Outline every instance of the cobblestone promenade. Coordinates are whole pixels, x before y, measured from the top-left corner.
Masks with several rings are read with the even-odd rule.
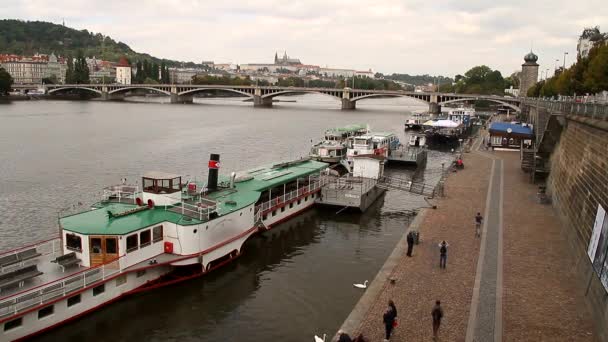
[[[432,341],[432,319],[430,313],[435,301],[439,298],[445,311],[439,335],[439,341],[594,341],[589,313],[584,305],[584,290],[576,286],[567,242],[561,237],[559,224],[550,206],[538,204],[535,197],[536,188],[519,168],[519,152],[476,152],[464,154],[465,169],[450,175],[445,186],[446,197],[436,200],[437,210],[427,209],[419,225],[421,243],[414,247],[413,257],[409,258],[403,253],[393,260],[396,266],[383,277],[379,276],[372,286],[380,289],[377,293],[368,289],[373,298],[364,298],[357,306],[355,318],[349,318],[344,326],[349,327],[351,336],[361,333],[371,341],[382,341],[384,337],[382,317],[390,298],[397,304],[399,324],[390,341]],[[444,239],[449,243],[447,269],[439,269],[439,250],[437,244]],[[485,217],[482,238],[475,238],[474,217],[478,211]],[[396,279],[394,285],[386,279]]]

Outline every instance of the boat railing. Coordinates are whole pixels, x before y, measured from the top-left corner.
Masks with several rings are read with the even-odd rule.
[[[320,189],[327,181],[324,177],[311,177],[311,180],[308,185],[304,186],[280,196],[275,197],[268,201],[262,203],[256,206],[256,212],[264,212],[283,203],[293,200],[304,195]]]
[[[108,262],[91,268],[88,268],[62,278],[42,284],[27,290],[0,298],[0,318],[10,315],[16,314],[35,306],[41,305],[48,302],[55,301],[59,298],[68,296],[78,290],[117,274],[121,272],[120,263],[120,259],[126,255],[124,255]]]
[[[138,185],[120,184],[106,187],[103,189],[102,200],[101,201],[133,204],[136,204],[137,197],[141,196],[141,192]]]
[[[9,272],[15,269],[31,264],[37,258],[48,255],[52,255],[61,252],[61,239],[57,236],[50,239],[41,241],[14,249],[0,253],[0,258],[16,255],[17,262],[4,266],[0,266],[0,272],[2,273]],[[34,258],[28,259],[20,260],[20,253],[34,249],[35,253],[30,254],[41,254]]]
[[[182,214],[187,216],[197,218],[199,221],[204,219],[209,220],[212,213],[217,210],[217,206],[216,202],[205,198],[200,198],[199,201],[192,204],[188,203],[182,201],[180,205]]]

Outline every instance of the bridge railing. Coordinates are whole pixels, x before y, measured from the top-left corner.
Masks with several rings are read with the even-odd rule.
[[[523,102],[528,105],[545,108],[553,112],[557,112],[570,115],[575,115],[587,117],[594,119],[608,121],[608,104],[604,103],[579,102],[575,99],[574,101],[560,101],[544,99],[527,99]]]

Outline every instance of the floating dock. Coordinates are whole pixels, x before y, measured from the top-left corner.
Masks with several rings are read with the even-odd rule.
[[[386,190],[377,186],[378,180],[373,178],[353,177],[348,175],[342,177],[324,176],[329,178],[321,190],[320,195],[316,200],[318,204],[349,208],[355,208],[363,212]]]
[[[427,150],[423,147],[401,146],[398,148],[390,151],[388,157],[388,161],[414,165],[418,166],[425,165],[427,158]]]

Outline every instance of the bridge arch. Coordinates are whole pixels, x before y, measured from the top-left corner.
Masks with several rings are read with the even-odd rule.
[[[235,89],[226,88],[222,88],[218,87],[219,88],[199,88],[191,89],[178,93],[179,96],[191,94],[199,92],[210,91],[210,90],[215,91],[223,91],[241,94],[251,98],[255,97],[254,96],[253,94],[243,91]]]
[[[97,89],[87,87],[73,86],[64,86],[66,87],[61,87],[50,89],[48,92],[48,94],[50,94],[61,91],[66,90],[74,89],[81,90],[86,90],[97,94],[102,95],[102,91]]]
[[[512,109],[518,112],[522,111],[521,110],[520,107],[508,102],[499,100],[494,98],[480,97],[470,97],[466,98],[454,99],[440,102],[437,104],[442,105],[452,103],[468,101],[483,100],[490,101],[496,103],[498,103],[511,108]]]
[[[152,87],[139,86],[135,86],[133,87],[123,87],[116,89],[115,89],[108,91],[108,94],[111,94],[133,90],[149,90],[160,93],[170,96],[172,92]]]
[[[350,99],[350,101],[356,102],[357,101],[370,98],[379,97],[406,97],[414,99],[424,103],[428,105],[430,102],[430,95],[417,95],[419,96],[408,94],[387,94],[379,93],[377,94],[368,94],[355,97]],[[425,97],[429,99],[425,99],[425,98]]]
[[[265,94],[260,97],[265,98],[271,98],[287,94],[320,94],[328,96],[338,100],[342,100],[342,93],[338,91],[335,91],[336,95],[330,94],[332,91],[310,90],[297,90],[293,89],[295,90],[288,90],[280,91],[272,93]]]

